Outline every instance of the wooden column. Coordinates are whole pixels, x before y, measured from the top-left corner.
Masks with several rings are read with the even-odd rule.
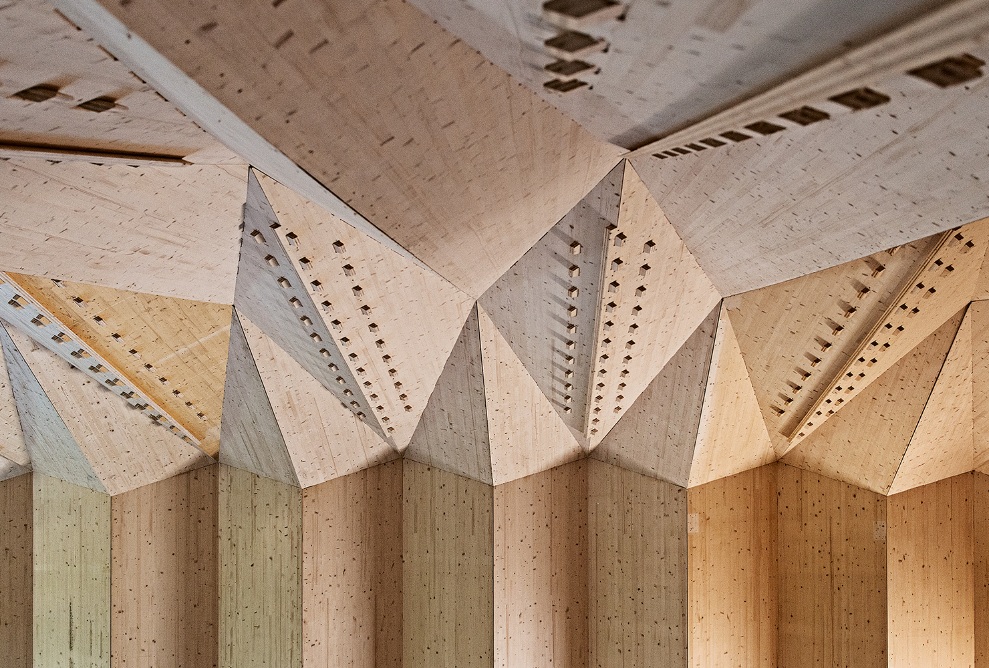
[[[778,523],[779,661],[779,666],[822,666],[877,667],[886,665],[886,499],[881,495],[799,469],[780,464],[779,473]]]
[[[458,668],[491,667],[493,660],[494,631],[493,614],[493,488],[486,484],[409,460],[404,460],[403,541],[404,545],[403,592],[403,668]]]
[[[771,464],[689,489],[687,493],[688,517],[687,531],[689,574],[689,665],[698,668],[713,666],[736,666],[772,668],[777,665],[777,465]]]
[[[498,668],[512,668],[516,666],[552,666],[560,668],[586,668],[588,663],[587,461],[579,461],[498,486],[494,490],[494,559],[495,575],[494,604],[495,634],[494,665]]]
[[[985,531],[989,524],[989,475],[977,471],[974,475],[974,502],[973,506],[974,520],[975,594],[975,668],[989,668],[989,531]]]
[[[4,664],[13,668],[29,668],[33,665],[32,626],[33,592],[33,533],[32,474],[26,474],[0,482],[0,588],[0,646]]]
[[[603,667],[620,666],[624,668],[685,666],[687,661],[687,589],[686,490],[670,483],[628,471],[594,460],[588,460],[589,474],[589,570],[590,666]]]
[[[154,668],[216,667],[218,660],[218,601],[217,466],[210,466],[112,497],[112,568],[111,595],[113,606],[111,641],[112,668]]]
[[[919,668],[923,666],[974,666],[976,645],[975,544],[973,505],[975,490],[974,474],[966,473],[889,497],[889,545],[888,568],[889,608],[889,666],[897,668]],[[978,633],[983,636],[987,629],[981,628]],[[984,532],[985,526],[978,526],[977,531]]]
[[[111,504],[109,495],[34,473],[34,665],[49,668],[110,668],[110,594]]]

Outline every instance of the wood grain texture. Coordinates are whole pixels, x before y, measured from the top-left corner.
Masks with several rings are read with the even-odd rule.
[[[33,664],[33,485],[31,475],[21,475],[10,479],[0,480],[0,553],[3,557],[3,566],[0,570],[0,644],[4,649],[4,662],[11,668],[32,668]]]
[[[4,347],[0,344],[0,456],[12,462],[21,466],[29,465],[30,459],[19,417],[13,388],[3,351]]]
[[[0,162],[0,186],[6,194],[0,224],[6,242],[0,250],[0,269],[180,298],[229,304],[233,301],[237,264],[239,229],[247,167],[198,165],[165,168],[94,165],[75,162],[52,163],[44,160],[19,159]]]
[[[83,666],[94,668],[111,668],[111,501],[108,495],[36,473],[33,477],[34,515],[34,665],[56,668]]]
[[[973,474],[968,473],[888,497],[888,518],[889,666],[899,668],[937,665],[974,666],[975,634],[974,487]]]
[[[424,464],[463,475],[492,485],[492,464],[488,429],[479,321],[476,306],[468,317],[432,393],[404,456]]]
[[[601,668],[617,665],[632,668],[651,666],[687,666],[687,589],[686,490],[670,483],[628,471],[594,460],[588,460],[589,517],[589,665]]]
[[[790,466],[779,466],[778,526],[779,666],[887,666],[887,614],[886,499],[878,494]]]
[[[687,493],[688,531],[689,665],[696,668],[712,666],[746,666],[772,668],[777,667],[777,631],[778,595],[777,464],[771,464],[689,489]]]
[[[909,445],[888,493],[894,494],[974,470],[975,462],[973,395],[972,316],[966,312]]]
[[[689,477],[689,486],[694,486],[770,463],[778,458],[757,401],[754,389],[725,306],[722,304],[707,385]]]
[[[975,668],[984,668],[989,665],[989,636],[981,631],[989,622],[989,534],[981,529],[989,519],[989,476],[975,471],[973,475],[974,554],[975,602],[974,620],[975,628]]]
[[[302,629],[303,667],[314,668],[333,666],[372,666],[384,668],[401,668],[403,648],[403,541],[403,462],[395,461],[329,481],[304,490],[302,499],[303,509],[302,569],[303,578]]]
[[[219,468],[219,569],[220,585],[219,608],[219,665],[223,668],[266,668],[272,666],[302,668],[302,502],[300,489],[221,464]]]
[[[483,483],[407,460],[404,465],[403,540],[404,550],[403,581],[403,667],[408,668],[431,668],[436,666],[481,667],[492,665],[494,641],[493,599],[494,581],[493,489]]]
[[[576,432],[566,425],[548,398],[544,395],[499,329],[493,323],[483,308],[478,306],[482,363],[492,464],[492,475],[495,486],[578,459],[583,455],[584,450]]]
[[[219,647],[218,624],[219,581],[218,554],[218,466],[213,465],[113,497],[111,501],[112,612],[111,635],[111,665],[115,668],[136,668],[140,667],[183,668],[187,666],[217,667]]]
[[[24,466],[18,464],[4,457],[0,456],[0,481],[7,480],[31,472],[30,465]]]
[[[501,668],[520,666],[558,666],[562,668],[585,668],[588,664],[588,533],[587,514],[588,492],[587,461],[578,461],[498,486],[494,491],[494,613],[495,627],[494,666]]]
[[[883,494],[887,493],[905,453],[945,360],[962,318],[960,314],[944,325],[854,399],[842,410],[785,456],[782,461]]]
[[[616,466],[671,482],[684,488],[688,484],[716,335],[720,307],[716,307],[647,387],[598,446],[592,450],[592,457]]]
[[[509,76],[409,4],[373,0],[337,6],[274,5],[260,0],[236,8],[200,3],[179,8],[151,0],[123,6],[111,1],[100,4],[193,78],[235,114],[386,233],[463,290],[476,297],[556,223],[616,163],[621,150],[595,140],[578,125],[513,81]],[[256,68],[265,62],[268,73],[260,77]],[[463,87],[466,77],[481,85]],[[250,110],[267,108],[261,116]]]
[[[972,320],[972,376],[975,464],[975,469],[984,473],[989,473],[989,388],[989,337],[984,333],[989,331],[989,301],[973,301],[969,307]]]

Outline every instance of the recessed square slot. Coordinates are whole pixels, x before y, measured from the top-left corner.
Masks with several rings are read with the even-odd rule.
[[[809,106],[804,106],[797,109],[779,114],[780,117],[803,126],[805,126],[829,119],[830,115],[825,112]]]
[[[867,87],[862,87],[828,98],[832,101],[847,107],[855,111],[875,107],[889,102],[890,98],[884,94]]]
[[[983,74],[980,68],[985,65],[984,61],[969,54],[958,56],[949,57],[909,71],[908,74],[920,78],[940,87],[945,88],[958,85],[980,78]]]

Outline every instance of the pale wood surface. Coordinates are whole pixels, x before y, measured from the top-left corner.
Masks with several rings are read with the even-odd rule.
[[[235,7],[199,3],[179,8],[152,0],[122,5],[106,2],[101,5],[192,77],[235,114],[386,233],[463,290],[477,297],[614,166],[621,150],[598,141],[410,5],[373,0],[337,6],[274,5],[258,0]],[[468,77],[484,84],[465,88],[462,81]],[[259,77],[255,68],[266,62],[267,75]]]
[[[891,368],[820,428],[783,457],[782,461],[883,494],[888,492],[935,384],[962,319],[961,311]]]
[[[105,490],[112,496],[210,464],[213,460],[201,451],[132,408],[126,400],[109,391],[96,381],[71,367],[49,350],[40,347],[18,330],[10,329],[10,336],[23,355],[30,369]]]
[[[111,503],[112,610],[111,637],[111,661],[114,668],[184,668],[188,666],[215,668],[218,664],[219,641],[218,630],[218,466],[210,466],[113,497]]]
[[[476,307],[471,312],[438,380],[404,456],[422,463],[492,484],[492,463],[488,429],[479,323]]]
[[[989,334],[989,301],[973,301],[969,307],[972,320],[972,377],[975,461],[976,470],[989,474]]]
[[[889,666],[900,668],[919,666],[974,666],[975,636],[974,533],[983,529],[974,527],[974,482],[972,472],[888,497],[888,516]]]
[[[291,458],[243,330],[239,316],[235,311],[231,327],[230,344],[224,392],[224,410],[221,435],[222,448],[218,459],[225,464],[291,485],[299,486],[299,481]]]
[[[966,312],[955,338],[888,493],[894,494],[974,470],[975,464],[972,358],[972,315]]]
[[[403,637],[403,551],[403,462],[395,461],[311,487],[303,492],[302,556],[303,592],[303,666],[376,666],[398,668],[402,665]]]
[[[494,666],[501,668],[520,666],[558,666],[562,668],[582,668],[588,665],[588,523],[587,512],[588,494],[587,461],[578,461],[498,486],[494,491],[494,613],[495,627]]]
[[[771,464],[689,489],[687,493],[689,579],[688,583],[689,665],[698,668],[713,666],[743,666],[775,668],[777,664],[778,573],[777,568],[777,465]]]
[[[789,466],[779,466],[778,526],[779,666],[857,666],[877,668],[887,666],[886,499],[875,493]]]
[[[33,477],[34,520],[34,665],[55,668],[73,668],[80,665],[95,668],[110,668],[111,628],[111,501],[108,495],[36,473]]]
[[[218,511],[220,596],[219,601],[219,665],[223,668],[267,668],[273,666],[302,668],[302,502],[300,489],[221,464],[219,468],[219,507]]]
[[[250,321],[241,315],[241,323],[294,467],[300,486],[307,487],[397,458],[398,452],[377,433],[358,419],[286,352],[280,348]]]
[[[4,355],[4,347],[0,344],[0,455],[6,459],[21,466],[30,465],[30,456],[28,452],[18,412],[12,381]],[[0,343],[4,335],[0,332]]]
[[[686,537],[687,491],[673,484],[628,471],[594,460],[589,460],[588,550],[589,554],[589,665],[598,667],[617,666],[632,668],[651,666],[687,666],[687,542]]]
[[[0,552],[3,556],[3,567],[0,571],[0,644],[4,649],[4,663],[12,668],[32,668],[33,664],[33,487],[31,475],[22,475],[9,479],[0,481]]]
[[[431,668],[435,666],[480,667],[492,666],[494,641],[493,598],[494,581],[493,488],[482,483],[409,460],[404,462],[403,541],[403,667],[408,668]]]
[[[11,274],[10,278],[91,348],[184,427],[199,441],[201,449],[214,457],[218,453],[223,396],[216,388],[222,387],[225,372],[231,314],[229,306],[164,297],[64,281],[57,285],[47,278]]]
[[[0,223],[5,242],[0,249],[0,269],[188,299],[232,304],[237,267],[239,227],[247,167],[198,165],[165,168],[157,167],[100,166],[74,162],[51,163],[43,160],[18,159],[0,162],[0,187],[6,193]]]
[[[24,431],[25,442],[32,468],[37,472],[102,492],[107,490],[95,473],[89,461],[21,353],[17,348],[4,325],[0,323],[0,341],[10,377],[20,421]]]
[[[711,364],[689,479],[689,487],[701,484],[773,462],[777,456],[756,398],[754,389],[726,308],[722,303]]]
[[[585,452],[576,433],[566,425],[549,400],[541,391],[498,328],[494,325],[484,309],[478,306],[482,363],[492,464],[493,483],[497,485],[580,458]]]
[[[591,451],[592,457],[616,466],[671,482],[685,488],[688,484],[716,335],[720,307],[716,307],[641,394],[599,445]]]
[[[989,636],[982,631],[989,622],[989,532],[981,530],[989,519],[989,476],[975,471],[973,475],[974,555],[975,603],[974,619],[975,627],[975,668],[983,668],[989,664]]]
[[[31,472],[30,465],[24,466],[16,463],[0,455],[0,481],[7,480]]]

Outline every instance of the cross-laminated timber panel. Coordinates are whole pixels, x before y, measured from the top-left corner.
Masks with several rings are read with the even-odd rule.
[[[0,570],[0,646],[4,647],[4,661],[12,668],[29,668],[33,667],[33,532],[34,528],[33,509],[33,486],[32,475],[28,474],[0,481],[0,555],[4,556]]]

